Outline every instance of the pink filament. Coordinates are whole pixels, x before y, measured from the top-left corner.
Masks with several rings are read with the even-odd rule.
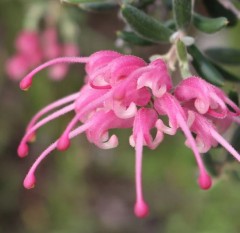
[[[134,211],[136,216],[140,218],[142,218],[148,215],[149,212],[148,207],[143,198],[142,189],[142,162],[143,144],[143,137],[142,132],[139,132],[136,139],[136,143],[135,147],[136,153],[135,177],[136,181],[136,201]]]
[[[20,157],[23,157],[27,155],[27,154],[24,155],[24,153],[25,153],[29,152],[23,149],[27,146],[26,143],[29,139],[29,138],[36,130],[50,121],[59,117],[64,114],[73,110],[75,106],[75,104],[71,104],[57,111],[45,118],[40,121],[35,125],[32,126],[26,133],[21,141],[18,149],[18,153]]]
[[[186,123],[183,118],[180,114],[177,114],[177,119],[180,126],[182,130],[190,144],[195,156],[199,169],[200,174],[199,175],[199,179],[198,179],[200,187],[203,189],[208,189],[210,188],[212,183],[211,180],[210,176],[207,173],[200,155],[199,153],[193,137]]]
[[[37,168],[44,158],[45,159],[57,146],[57,144],[58,140],[57,140],[44,150],[36,160],[33,164],[29,170],[29,171],[24,180],[24,187],[28,189],[32,187],[34,184],[29,180],[33,180],[34,174]],[[73,138],[85,131],[91,126],[92,122],[89,122],[81,126],[70,132],[69,137],[72,138]],[[35,178],[34,181],[35,183]]]
[[[36,68],[27,75],[24,78],[20,83],[20,87],[22,90],[26,90],[27,89],[31,86],[32,82],[32,79],[35,74],[44,69],[47,67],[57,64],[62,63],[86,63],[90,60],[89,59],[88,57],[60,57],[62,58],[57,58],[49,61],[45,63],[44,63]]]
[[[219,133],[212,128],[210,130],[211,134],[216,141],[217,141],[230,153],[240,162],[240,154],[232,147],[233,146],[229,144]]]
[[[38,121],[39,117],[40,118],[45,114],[54,109],[60,106],[72,101],[76,99],[79,94],[78,92],[65,97],[58,100],[45,107],[36,114],[35,115],[31,120],[28,125],[26,129],[26,131],[27,131],[34,126],[33,125]]]
[[[77,112],[76,115],[70,122],[60,137],[59,142],[57,148],[60,150],[66,150],[70,145],[69,136],[68,136],[73,127],[76,125],[79,120],[80,117],[86,112],[91,110],[95,108],[100,104],[102,103],[108,98],[112,95],[112,88],[111,90],[97,99],[93,101]]]

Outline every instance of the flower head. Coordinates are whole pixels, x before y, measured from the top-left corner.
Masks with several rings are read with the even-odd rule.
[[[35,74],[44,68],[54,65],[70,63],[84,63],[86,71],[86,82],[79,92],[70,95],[52,103],[37,113],[27,126],[25,135],[19,145],[18,151],[19,157],[25,157],[28,153],[28,143],[36,133],[41,126],[69,112],[74,111],[75,115],[59,138],[42,152],[30,169],[24,181],[24,187],[29,188],[33,187],[36,181],[34,173],[40,162],[50,154],[54,149],[65,150],[69,147],[71,139],[84,132],[90,142],[103,149],[118,147],[118,139],[116,135],[109,135],[109,129],[132,128],[132,134],[129,139],[130,145],[135,148],[136,160],[135,168],[136,182],[136,201],[134,211],[137,217],[145,217],[148,213],[148,206],[144,199],[142,189],[142,160],[143,146],[155,149],[163,140],[164,134],[175,135],[178,130],[182,131],[186,138],[186,145],[193,151],[199,170],[198,184],[203,189],[210,189],[212,181],[206,170],[200,153],[206,152],[219,143],[224,147],[240,162],[240,155],[218,132],[219,128],[227,129],[233,120],[237,121],[240,110],[221,90],[198,77],[190,77],[179,84],[176,88],[172,88],[172,80],[168,73],[167,67],[163,60],[159,59],[148,64],[140,58],[130,55],[125,55],[112,51],[100,51],[88,57],[64,57],[55,59],[41,65],[31,72],[21,81],[20,86],[24,90],[30,88]],[[168,120],[168,126],[163,123],[160,116],[166,116]],[[151,129],[155,129],[156,134],[152,136]],[[230,111],[228,105],[235,111]],[[41,117],[48,114],[45,118]]]
[[[9,58],[6,63],[5,68],[7,73],[11,79],[15,80],[19,80],[33,67],[38,65],[45,60],[52,59],[61,56],[79,56],[79,50],[76,44],[67,42],[63,44],[58,41],[58,37],[56,28],[51,27],[44,30],[42,34],[35,31],[24,30],[20,32],[15,41],[16,54]],[[50,67],[49,72],[49,76],[54,80],[59,80],[65,77],[69,69],[68,64],[62,64],[64,63]]]

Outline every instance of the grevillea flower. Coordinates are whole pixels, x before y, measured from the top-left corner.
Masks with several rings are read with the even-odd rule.
[[[69,112],[74,111],[75,115],[59,138],[43,151],[31,167],[24,181],[25,188],[32,188],[35,184],[35,171],[42,160],[46,158],[54,149],[65,150],[70,146],[70,140],[85,131],[88,141],[103,149],[118,147],[118,136],[109,134],[109,129],[133,128],[129,139],[130,145],[135,148],[136,160],[135,169],[136,181],[136,201],[134,211],[137,217],[145,217],[148,213],[148,207],[143,196],[142,187],[142,160],[143,146],[155,149],[163,140],[164,134],[175,135],[178,130],[182,131],[186,138],[186,145],[193,151],[199,170],[198,184],[203,189],[210,189],[212,181],[206,170],[200,154],[206,152],[220,143],[227,150],[240,162],[240,155],[219,133],[225,131],[233,121],[239,122],[240,109],[218,88],[197,77],[190,77],[180,83],[177,87],[173,88],[171,78],[168,73],[167,67],[163,60],[158,59],[148,64],[140,58],[132,55],[125,55],[112,51],[99,51],[88,57],[64,57],[55,59],[41,65],[28,74],[20,83],[21,89],[26,90],[32,85],[33,77],[36,73],[47,67],[60,64],[77,63],[84,63],[86,71],[86,82],[79,92],[70,95],[52,103],[38,112],[32,119],[26,128],[26,132],[18,148],[19,157],[24,157],[29,153],[28,144],[35,136],[38,129],[45,124]],[[161,116],[166,116],[168,120],[168,126],[163,123]],[[155,135],[151,135],[152,129],[155,129]]]
[[[79,50],[77,46],[73,43],[67,43],[63,44],[59,43],[58,38],[57,32],[55,28],[51,27],[46,29],[43,33],[39,33],[35,31],[31,31],[25,30],[19,33],[17,37],[15,42],[16,54],[9,58],[6,63],[5,68],[7,73],[11,79],[16,80],[20,80],[23,76],[27,74],[31,68],[38,65],[45,60],[52,59],[61,56],[70,56],[70,57],[79,55]],[[69,69],[68,64],[62,63],[54,66],[50,67],[49,72],[49,76],[54,80],[59,80],[65,77]]]

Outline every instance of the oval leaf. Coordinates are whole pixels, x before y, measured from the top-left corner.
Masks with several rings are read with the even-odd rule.
[[[235,82],[240,82],[240,76],[238,77],[229,72],[216,64],[210,61],[213,66],[217,69],[220,74],[221,72],[221,74],[224,78],[226,81]]]
[[[138,8],[144,8],[153,3],[155,0],[138,0],[138,1],[136,5]]]
[[[240,63],[240,51],[239,49],[227,48],[223,48],[217,47],[215,48],[211,48],[206,50],[205,52],[210,58],[216,62],[222,63],[230,65],[239,65]]]
[[[132,44],[137,45],[145,46],[154,44],[154,43],[148,40],[142,38],[137,35],[133,32],[122,31],[118,31],[117,34],[117,36],[127,42]]]
[[[215,160],[213,159],[211,154],[209,153],[211,152],[208,152],[204,154],[203,157],[202,156],[205,165],[210,174],[214,177],[218,177],[220,174],[219,166],[223,165],[218,163],[220,162],[213,161]]]
[[[123,17],[128,24],[130,25],[134,32],[140,36],[140,37],[145,38],[151,41],[156,42],[169,42],[170,37],[173,32],[158,21],[155,19],[149,16],[140,10],[128,4],[124,5],[123,5],[121,10]]]
[[[71,4],[75,4],[88,3],[94,3],[102,1],[103,0],[61,0],[61,2],[66,2]]]
[[[208,12],[210,16],[215,17],[226,17],[228,21],[229,21],[228,26],[233,26],[237,24],[238,20],[236,16],[232,11],[227,9],[221,4],[220,4],[218,0],[203,0],[204,5],[205,5]]]
[[[192,0],[173,0],[173,10],[175,22],[178,28],[181,29],[186,29],[189,25],[191,23],[192,13]]]
[[[214,33],[220,30],[225,27],[228,23],[228,22],[227,18],[223,17],[214,18],[210,18],[199,15],[201,14],[194,13],[193,18],[193,23],[196,28],[201,31],[207,33]]]
[[[213,84],[219,86],[223,86],[224,82],[224,79],[220,72],[214,67],[211,63],[198,49],[195,45],[192,45],[188,47],[188,52],[192,55],[193,59],[192,63],[195,69],[200,76],[208,81]]]
[[[99,12],[113,9],[117,7],[118,6],[117,3],[105,2],[101,3],[97,2],[95,3],[84,3],[78,4],[78,7],[84,10],[92,12]]]

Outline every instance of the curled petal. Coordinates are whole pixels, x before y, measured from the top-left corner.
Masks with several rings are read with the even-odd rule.
[[[117,101],[114,101],[113,108],[113,110],[117,117],[121,118],[122,119],[132,118],[135,114],[136,114],[137,110],[136,104],[132,102],[127,108],[121,105],[121,103]]]
[[[99,148],[106,149],[110,149],[114,148],[118,146],[118,139],[116,135],[112,135],[109,139],[103,142],[100,142],[97,144]]]

